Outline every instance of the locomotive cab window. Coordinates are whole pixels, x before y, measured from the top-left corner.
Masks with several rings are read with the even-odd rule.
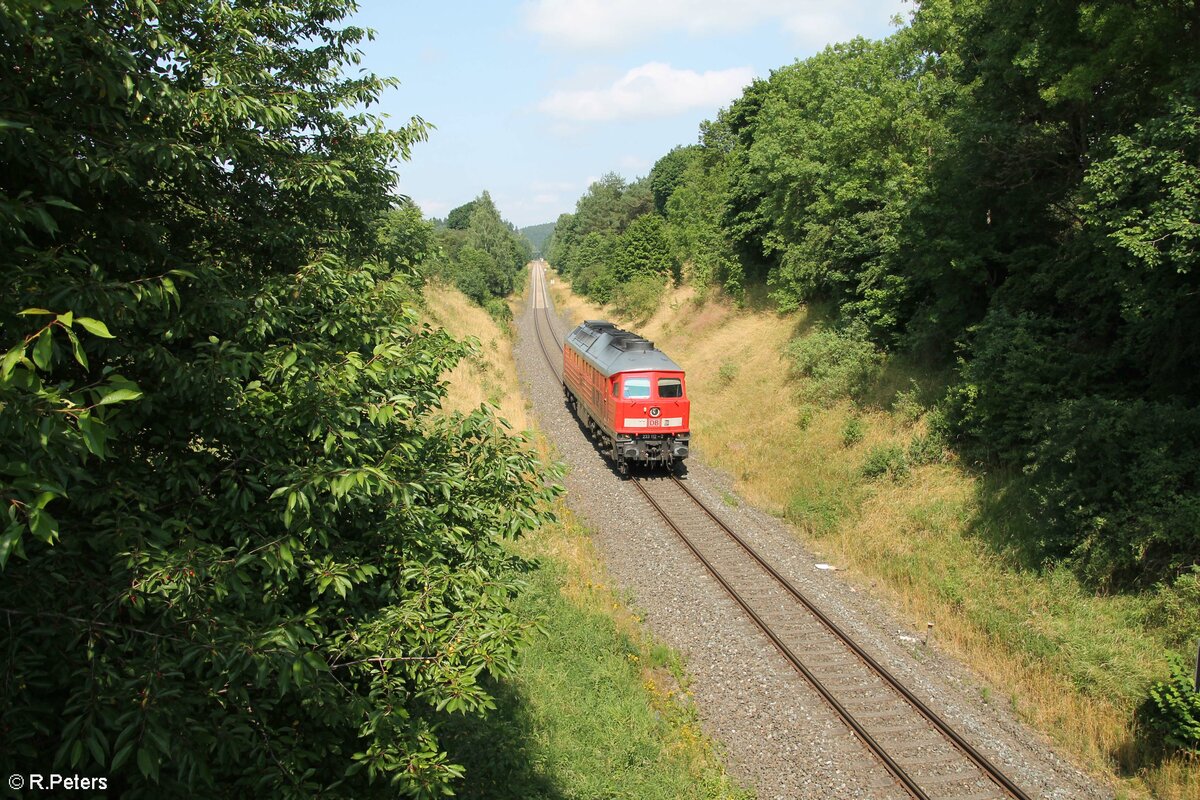
[[[659,398],[679,398],[683,396],[682,383],[681,379],[677,378],[659,378],[657,385]]]
[[[646,399],[650,398],[651,383],[649,378],[630,377],[623,380],[623,397],[627,399]]]

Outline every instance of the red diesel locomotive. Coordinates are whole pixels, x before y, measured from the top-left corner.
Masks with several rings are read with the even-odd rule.
[[[689,432],[689,402],[686,396],[684,371],[647,340],[605,321],[585,321],[564,340],[563,387],[567,402],[587,428],[608,448],[621,474],[627,474],[632,463],[671,467],[688,456]]]

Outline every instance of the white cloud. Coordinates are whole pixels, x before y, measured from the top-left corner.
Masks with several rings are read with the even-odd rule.
[[[551,44],[576,48],[615,48],[669,31],[684,31],[691,35],[737,32],[771,21],[781,24],[803,44],[816,47],[850,37],[864,29],[864,22],[872,29],[904,9],[904,0],[848,0],[832,6],[827,0],[741,0],[735,3],[727,0],[541,0],[528,0],[522,8],[526,26]]]
[[[557,118],[579,121],[602,121],[669,116],[694,108],[716,108],[736,98],[753,79],[753,70],[748,67],[698,73],[692,70],[678,70],[665,63],[652,62],[632,69],[610,86],[598,89],[562,90],[554,92],[539,103],[538,109]]]

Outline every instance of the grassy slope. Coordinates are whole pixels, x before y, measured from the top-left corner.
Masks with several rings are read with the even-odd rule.
[[[1163,651],[1172,640],[1169,629],[1148,624],[1151,597],[1095,597],[1064,570],[1044,572],[1021,568],[1019,556],[1003,544],[1014,539],[1008,499],[954,463],[919,466],[902,480],[867,480],[860,471],[869,451],[885,444],[905,445],[922,431],[923,421],[877,408],[858,409],[846,400],[822,407],[804,401],[804,386],[789,376],[784,344],[811,329],[804,312],[788,315],[740,311],[720,301],[697,302],[689,288],[669,292],[657,314],[637,328],[686,369],[693,412],[693,442],[702,460],[730,472],[742,497],[793,521],[809,546],[890,601],[917,630],[932,622],[938,642],[973,666],[987,681],[979,690],[988,702],[1004,702],[1096,773],[1116,781],[1120,796],[1153,796],[1171,800],[1200,797],[1200,764],[1179,759],[1141,768],[1132,728],[1132,707],[1150,679],[1164,675]],[[615,317],[570,293],[561,280],[553,287],[556,303],[576,320]],[[930,384],[935,378],[896,368],[887,373],[878,394],[889,397],[915,378]],[[847,446],[844,433],[852,417],[860,421],[861,439]]]
[[[586,533],[564,508],[561,524],[547,527],[519,545],[524,554],[538,559],[540,566],[529,575],[530,589],[519,602],[522,615],[540,615],[545,630],[528,643],[516,674],[496,687],[497,709],[485,720],[457,719],[443,733],[448,751],[468,769],[459,791],[461,797],[497,800],[524,798],[737,798],[747,796],[731,785],[709,741],[700,733],[677,658],[641,634],[639,621],[626,602],[612,590]],[[520,431],[530,426],[513,367],[511,341],[488,314],[454,290],[431,285],[426,292],[428,319],[458,337],[475,336],[482,344],[479,356],[460,365],[449,377],[448,411],[467,411],[488,400]]]

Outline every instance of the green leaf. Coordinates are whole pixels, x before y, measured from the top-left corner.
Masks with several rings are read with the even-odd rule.
[[[143,392],[137,389],[123,388],[119,388],[105,393],[96,405],[100,406],[136,400],[143,396]]]
[[[88,369],[89,365],[86,355],[82,347],[78,337],[71,328],[67,328],[66,332],[70,341],[74,358],[85,370]]]
[[[139,770],[144,777],[149,778],[157,775],[158,767],[152,752],[149,748],[143,747],[139,747],[137,755],[137,763]]]
[[[37,367],[43,370],[48,370],[51,366],[53,355],[53,346],[51,330],[46,327],[38,337],[32,351],[32,358]]]
[[[54,315],[54,312],[40,308],[28,308],[18,312],[18,316],[41,315]]]
[[[118,750],[114,756],[109,767],[109,773],[116,773],[124,764],[132,753],[136,745],[136,741],[130,741]]]
[[[93,729],[92,734],[87,741],[88,747],[97,764],[102,766],[107,763],[107,758],[105,750],[105,744],[102,732],[98,729]]]
[[[105,459],[105,444],[107,437],[107,429],[102,421],[91,416],[85,412],[79,416],[77,422],[87,450],[101,459]]]
[[[12,524],[0,536],[0,570],[5,567],[11,553],[18,548],[22,531],[22,527],[18,524]]]
[[[16,365],[24,358],[25,348],[24,343],[19,343],[6,353],[3,360],[0,364],[0,380],[7,381]]]
[[[53,539],[58,536],[58,523],[50,513],[44,509],[33,508],[29,513],[29,526],[32,534],[48,544],[52,543]]]
[[[115,338],[109,331],[105,323],[95,319],[87,317],[78,317],[74,322],[81,326],[90,333],[96,336],[110,339]]]
[[[44,200],[44,204],[75,211],[82,211],[82,209],[75,205],[63,199],[55,197],[49,197]]]

